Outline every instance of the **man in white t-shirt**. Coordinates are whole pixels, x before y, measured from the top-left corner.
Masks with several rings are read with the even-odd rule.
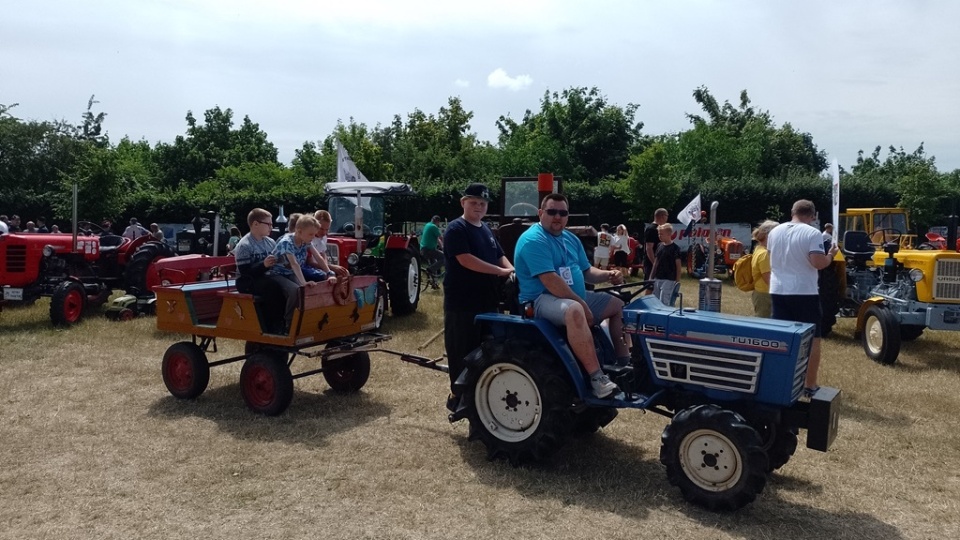
[[[614,236],[609,231],[609,224],[603,223],[600,231],[597,236],[597,246],[594,251],[594,266],[604,271],[609,264],[611,244]]]
[[[816,325],[806,377],[805,392],[810,396],[818,390],[817,377],[821,354],[821,313],[818,286],[818,270],[828,267],[839,249],[835,243],[825,254],[823,237],[820,231],[810,225],[816,218],[815,204],[808,200],[798,200],[791,209],[792,221],[776,226],[768,235],[767,244],[771,264],[770,290],[772,305],[772,318],[776,319],[812,323]]]

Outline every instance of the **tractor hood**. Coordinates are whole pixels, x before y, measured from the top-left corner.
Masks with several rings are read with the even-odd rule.
[[[361,196],[380,195],[414,195],[415,193],[410,185],[404,183],[394,182],[330,182],[325,185],[326,194],[331,195],[355,195],[359,192]]]

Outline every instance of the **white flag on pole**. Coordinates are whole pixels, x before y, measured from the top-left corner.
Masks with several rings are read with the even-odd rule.
[[[834,228],[833,229],[833,241],[836,245],[838,238],[837,238],[840,228],[839,220],[840,194],[840,179],[838,162],[835,158],[831,164],[832,186],[832,215]]]
[[[691,221],[695,223],[697,221],[701,218],[701,199],[700,194],[697,194],[680,213],[677,217],[678,221],[688,226]]]
[[[361,173],[341,143],[337,140],[337,158],[338,162],[337,177],[337,182],[368,182],[367,178]]]

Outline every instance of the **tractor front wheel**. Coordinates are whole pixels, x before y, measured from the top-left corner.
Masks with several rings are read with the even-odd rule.
[[[737,413],[712,405],[698,405],[680,411],[662,433],[660,460],[666,467],[668,479],[672,485],[678,486],[686,500],[711,510],[736,510],[753,501],[766,485],[768,460],[762,448],[759,434]]]
[[[245,362],[241,370],[240,381],[241,394],[248,408],[257,413],[272,416],[279,415],[287,409],[292,400],[293,394],[293,379],[288,365],[280,355],[271,354],[266,350],[251,355]]]
[[[881,305],[871,305],[866,310],[863,330],[861,338],[864,351],[869,358],[881,364],[890,365],[895,364],[901,345],[901,332],[895,317],[889,309]]]
[[[396,315],[406,315],[416,311],[420,297],[420,265],[419,258],[411,249],[405,249],[388,255],[387,267],[388,271],[388,288],[392,313]]]
[[[479,438],[488,449],[488,459],[506,458],[514,466],[543,460],[563,446],[571,432],[573,391],[566,374],[559,362],[541,348],[530,343],[507,339],[488,342],[466,358],[465,371],[458,380],[456,391],[464,393],[462,402],[467,408],[464,412],[470,424],[469,435],[470,440]]]
[[[63,326],[68,326],[78,322],[81,318],[86,305],[86,294],[84,288],[81,284],[74,281],[66,281],[57,286],[52,296],[50,306],[50,318],[54,325]]]
[[[210,370],[204,351],[195,343],[183,341],[171,345],[164,354],[161,367],[163,381],[171,395],[180,399],[194,399],[204,392],[209,382]]]

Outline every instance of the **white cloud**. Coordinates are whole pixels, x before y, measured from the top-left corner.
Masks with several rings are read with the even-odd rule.
[[[454,82],[454,85],[461,88],[466,88],[470,86],[470,82],[466,80],[457,78]]]
[[[504,69],[498,68],[488,75],[487,82],[489,87],[494,88],[506,88],[512,91],[518,91],[530,86],[534,80],[527,74],[510,77]]]

